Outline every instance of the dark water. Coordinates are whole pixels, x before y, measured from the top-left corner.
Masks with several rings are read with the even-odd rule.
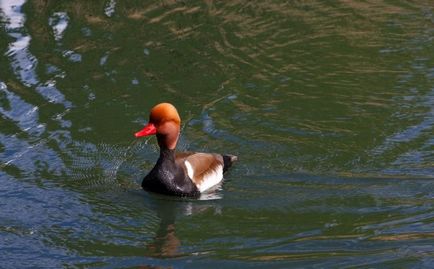
[[[0,0],[0,244],[1,268],[330,268],[434,268],[434,65],[434,18],[432,1],[154,1],[84,1]],[[176,105],[184,121],[180,150],[210,151],[237,154],[240,160],[227,176],[227,181],[218,192],[199,200],[184,200],[145,193],[140,188],[141,179],[153,165],[158,155],[154,138],[135,140],[133,133],[142,127],[152,106],[160,101],[170,101]]]

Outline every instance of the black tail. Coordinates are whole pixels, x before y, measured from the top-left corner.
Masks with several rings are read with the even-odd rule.
[[[222,154],[224,163],[223,172],[225,172],[232,166],[233,162],[237,161],[238,159],[238,157],[234,155],[232,155],[226,154],[228,155],[223,155]]]

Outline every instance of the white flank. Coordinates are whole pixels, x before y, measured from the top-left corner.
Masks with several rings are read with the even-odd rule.
[[[197,185],[197,187],[201,193],[213,187],[221,182],[223,178],[223,167],[222,165],[218,165],[215,169],[211,169],[205,174],[203,179],[200,184]],[[187,169],[187,173],[190,178],[194,180],[194,170],[191,164],[186,160],[185,165]]]

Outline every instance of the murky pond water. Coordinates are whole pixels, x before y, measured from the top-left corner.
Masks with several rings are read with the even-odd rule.
[[[152,3],[137,1],[82,1],[0,0],[0,248],[3,268],[230,268],[347,267],[432,268],[434,263],[434,7],[430,1],[159,1]],[[149,109],[163,100],[177,105],[183,120],[180,150],[208,151],[237,154],[240,160],[227,175],[227,180],[219,191],[200,200],[187,200],[146,193],[140,189],[141,179],[154,164],[159,152],[154,138],[136,140],[133,135],[147,120]]]

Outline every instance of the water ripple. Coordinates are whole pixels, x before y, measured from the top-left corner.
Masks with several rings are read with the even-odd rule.
[[[27,103],[20,98],[19,96],[8,90],[6,84],[0,81],[0,91],[4,93],[8,102],[8,107],[0,107],[0,113],[7,118],[17,123],[19,127],[22,131],[27,132],[32,135],[40,136],[45,130],[45,125],[40,123],[39,124],[39,120],[38,107]]]
[[[94,1],[0,1],[3,52],[0,85],[0,113],[2,126],[0,136],[0,246],[4,267],[172,267],[176,268],[249,267],[267,268],[310,267],[431,267],[434,250],[433,182],[433,69],[432,64],[433,18],[432,7],[423,2],[359,1],[319,2],[299,1],[277,2],[255,1],[163,1],[144,3],[112,0]],[[168,197],[141,191],[140,182],[158,158],[158,147],[154,138],[133,141],[132,130],[146,121],[148,107],[163,100],[175,103],[184,119],[179,149],[235,153],[241,159],[229,172],[221,190],[197,200]]]
[[[0,157],[1,163],[1,167],[7,166],[13,164],[27,174],[36,176],[45,172],[55,175],[60,175],[66,171],[66,168],[63,163],[57,152],[50,148],[45,144],[45,140],[31,144],[14,136],[7,136],[3,134],[0,134],[0,142],[4,149],[2,154]]]
[[[31,38],[31,36],[26,34],[26,29],[24,28],[25,16],[21,11],[21,8],[25,1],[19,2],[18,3],[11,1],[3,1],[1,6],[7,20],[6,28],[9,36],[16,40],[9,44],[9,48],[6,55],[11,58],[11,65],[14,72],[25,86],[30,87],[37,86],[36,89],[42,96],[50,102],[54,102],[64,104],[66,108],[71,106],[70,102],[65,100],[64,96],[55,86],[55,81],[48,81],[44,83],[40,83],[36,72],[38,61],[36,57],[30,53],[29,49]],[[62,25],[56,30],[64,30]],[[75,62],[77,57],[73,57],[71,56]],[[78,56],[79,60],[81,60],[81,56]]]

